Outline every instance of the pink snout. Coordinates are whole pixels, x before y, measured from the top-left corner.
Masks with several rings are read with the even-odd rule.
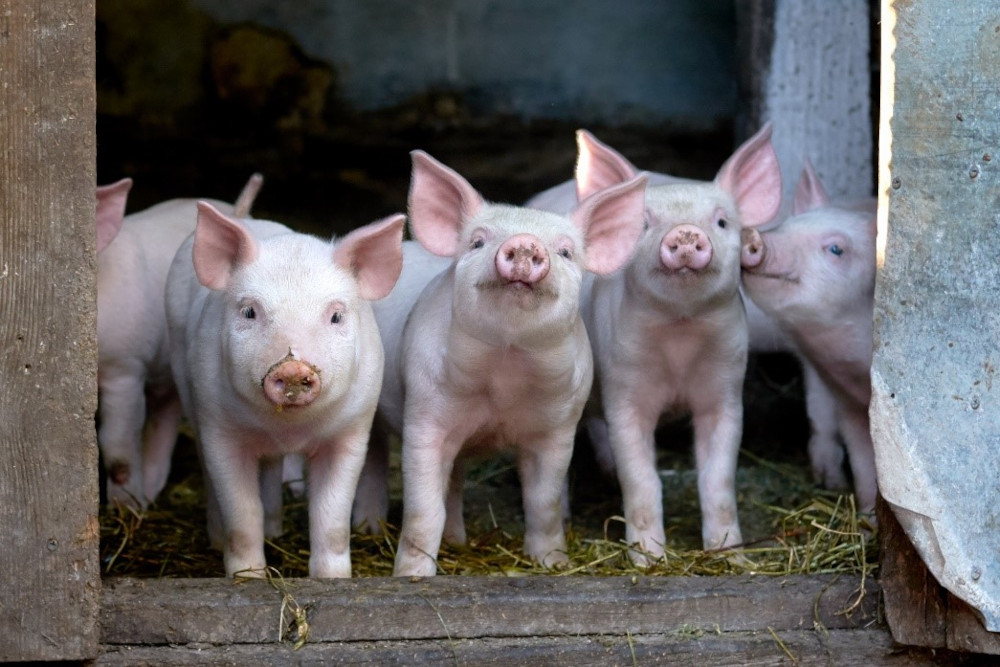
[[[310,364],[294,359],[290,354],[272,366],[262,380],[262,385],[266,398],[279,409],[286,407],[300,407],[308,405],[320,394],[322,385],[318,370]]]
[[[668,270],[678,270],[686,268],[694,270],[700,270],[707,266],[713,257],[713,250],[711,242],[705,233],[695,225],[681,224],[673,228],[663,237],[660,247],[661,262]]]
[[[761,235],[756,229],[743,229],[741,232],[741,266],[745,269],[752,269],[758,267],[763,262],[765,247]]]
[[[529,234],[518,234],[506,240],[498,250],[495,260],[497,270],[500,277],[509,282],[518,282],[533,286],[547,275],[550,266],[548,254],[543,243],[536,236]]]

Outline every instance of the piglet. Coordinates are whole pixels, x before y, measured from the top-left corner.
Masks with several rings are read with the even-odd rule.
[[[643,175],[587,198],[568,216],[487,202],[462,176],[419,150],[414,152],[409,205],[411,230],[422,248],[408,247],[405,260],[414,269],[376,310],[388,354],[381,408],[389,424],[402,429],[403,518],[394,575],[434,575],[441,538],[457,544],[466,539],[461,505],[465,458],[507,447],[514,447],[521,481],[525,521],[524,552],[548,567],[567,561],[561,499],[578,421],[592,386],[593,366],[591,350],[579,309],[580,285],[586,270],[605,275],[618,269],[630,257],[642,227]],[[426,255],[451,258],[444,266]]]
[[[741,230],[766,224],[779,210],[781,191],[780,173],[768,125],[736,150],[711,182],[676,182],[648,187],[645,199],[646,228],[633,258],[621,273],[595,277],[582,309],[594,350],[597,377],[594,403],[600,416],[589,419],[591,437],[598,451],[611,451],[622,491],[627,541],[637,547],[630,555],[641,566],[663,555],[664,535],[661,483],[656,464],[654,431],[662,415],[690,412],[693,424],[704,547],[713,549],[741,543],[734,487],[743,416],[742,391],[748,348],[747,321],[739,290]],[[627,160],[586,134],[579,134],[580,155],[576,177],[577,197],[588,197],[637,173]]]
[[[870,370],[873,351],[873,305],[875,278],[875,207],[873,198],[849,205],[833,205],[808,160],[795,193],[793,214],[774,229],[746,236],[742,253],[743,281],[748,297],[775,321],[806,358],[835,399],[837,425],[846,446],[859,508],[867,513],[873,510],[877,491],[872,440],[869,432]]]
[[[182,410],[170,371],[164,304],[164,291],[168,269],[178,247],[195,228],[196,212],[194,199],[174,199],[125,217],[124,210],[132,179],[124,179],[111,185],[98,187],[96,223],[97,246],[98,360],[99,421],[98,441],[107,475],[107,501],[142,508],[153,502],[166,483]],[[248,215],[263,178],[255,173],[244,188],[235,205],[242,215]],[[230,205],[216,201],[218,207],[230,211]]]
[[[844,488],[847,483],[843,473],[843,450],[839,442],[834,411],[834,399],[815,371],[773,319],[764,313],[751,301],[744,299],[746,309],[751,353],[783,352],[796,356],[802,366],[806,405],[811,430],[808,448],[814,479],[828,488]],[[526,205],[556,212],[569,211],[586,191],[580,189],[618,182],[639,171],[629,160],[585,130],[577,132],[578,151],[577,178],[557,185],[531,198]],[[602,470],[609,474],[614,474],[615,464],[605,437],[601,435],[606,427],[601,420],[588,420],[588,425],[598,430],[595,453]],[[697,184],[697,181],[659,173],[648,172],[650,186],[682,183]],[[763,227],[773,226],[779,220],[773,219]]]
[[[242,572],[258,577],[265,565],[263,538],[280,530],[281,457],[300,453],[308,461],[310,540],[309,574],[314,577],[348,577],[352,574],[349,548],[351,503],[364,460],[383,373],[383,350],[370,302],[388,294],[400,274],[404,216],[396,215],[360,228],[332,243],[295,232],[275,222],[228,217],[208,203],[198,202],[198,228],[179,250],[168,275],[167,305],[172,367],[186,412],[194,428],[207,481],[210,540],[223,550],[226,576]]]

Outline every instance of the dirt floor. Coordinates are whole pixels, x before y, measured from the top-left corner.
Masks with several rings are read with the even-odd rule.
[[[130,213],[167,198],[199,196],[232,200],[252,171],[262,171],[266,180],[254,210],[255,217],[278,220],[300,230],[324,236],[345,231],[397,211],[405,211],[410,167],[408,151],[422,148],[461,173],[490,200],[517,203],[573,175],[575,125],[551,121],[526,123],[514,118],[475,117],[452,98],[427,98],[401,109],[340,119],[331,130],[314,134],[265,133],[218,118],[199,119],[183,134],[175,127],[148,126],[109,117],[98,117],[98,183],[108,183],[128,175],[135,180],[127,208]],[[795,509],[821,493],[810,481],[806,451],[808,431],[796,362],[780,354],[751,359],[745,390],[746,416],[739,479],[740,517],[746,541],[768,540],[777,532],[782,514],[773,508]],[[102,515],[102,556],[108,573],[147,576],[212,576],[222,574],[220,556],[207,551],[200,474],[191,442],[182,437],[167,490],[144,518],[107,512]],[[697,135],[680,134],[668,128],[628,127],[589,127],[592,132],[643,168],[709,180],[732,150],[735,141],[727,128]],[[508,459],[498,459],[475,466],[466,489],[466,517],[471,541],[490,540],[498,531],[518,538],[523,528],[516,471]],[[684,422],[665,427],[659,435],[668,538],[680,548],[697,549],[700,545],[700,523],[692,469],[691,434]],[[573,531],[581,539],[623,537],[617,483],[598,472],[585,439],[581,438],[571,472]],[[286,538],[277,540],[269,558],[281,558],[287,574],[300,574],[305,525],[303,506],[291,499]],[[389,521],[398,526],[400,510],[398,470]]]

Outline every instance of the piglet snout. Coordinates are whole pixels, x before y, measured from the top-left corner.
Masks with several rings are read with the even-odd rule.
[[[550,266],[548,253],[543,243],[536,236],[529,234],[518,234],[506,240],[498,250],[495,260],[497,271],[501,278],[509,282],[520,282],[525,284],[532,285],[540,281],[547,275]]]
[[[741,264],[744,269],[753,269],[760,265],[763,260],[765,247],[760,233],[755,229],[747,229],[741,230]]]
[[[711,242],[706,234],[695,225],[681,224],[673,228],[663,237],[660,247],[660,255],[662,263],[667,269],[676,270],[687,268],[694,270],[700,270],[709,264],[713,255],[713,250]]]
[[[269,368],[262,381],[262,385],[266,398],[279,409],[285,407],[299,407],[309,405],[320,394],[322,385],[318,370],[311,364],[292,358],[290,354]]]

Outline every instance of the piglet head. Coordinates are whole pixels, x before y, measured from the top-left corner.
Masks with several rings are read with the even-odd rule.
[[[770,140],[771,126],[767,125],[737,149],[721,168],[712,183],[678,183],[649,187],[646,197],[647,228],[629,270],[628,278],[633,290],[669,308],[682,309],[685,315],[693,315],[704,304],[715,303],[720,297],[731,298],[738,290],[741,261],[753,262],[754,248],[759,249],[759,238],[753,230],[769,221],[777,213],[781,196],[781,177],[776,155]]]
[[[743,261],[743,282],[748,295],[763,310],[787,327],[798,327],[811,324],[823,327],[841,323],[859,313],[861,318],[870,319],[875,277],[875,216],[873,207],[845,207],[832,204],[810,162],[805,160],[803,173],[795,192],[793,214],[779,225],[758,235],[753,261]],[[743,255],[749,255],[749,244],[745,242]]]
[[[273,222],[232,219],[205,202],[199,202],[193,253],[195,272],[202,285],[222,293],[225,312],[220,354],[232,388],[253,403],[288,415],[343,399],[358,378],[360,360],[373,354],[381,365],[381,344],[368,301],[385,296],[393,288],[402,268],[402,214],[362,227],[332,243],[294,232]]]
[[[420,151],[414,151],[409,207],[411,228],[416,239],[434,254],[453,257],[453,315],[459,323],[482,339],[511,341],[550,334],[562,336],[577,319],[580,287],[584,270],[607,274],[621,267],[631,255],[642,226],[643,193],[647,179],[641,175],[585,198],[568,217],[544,211],[487,202],[461,175]]]

